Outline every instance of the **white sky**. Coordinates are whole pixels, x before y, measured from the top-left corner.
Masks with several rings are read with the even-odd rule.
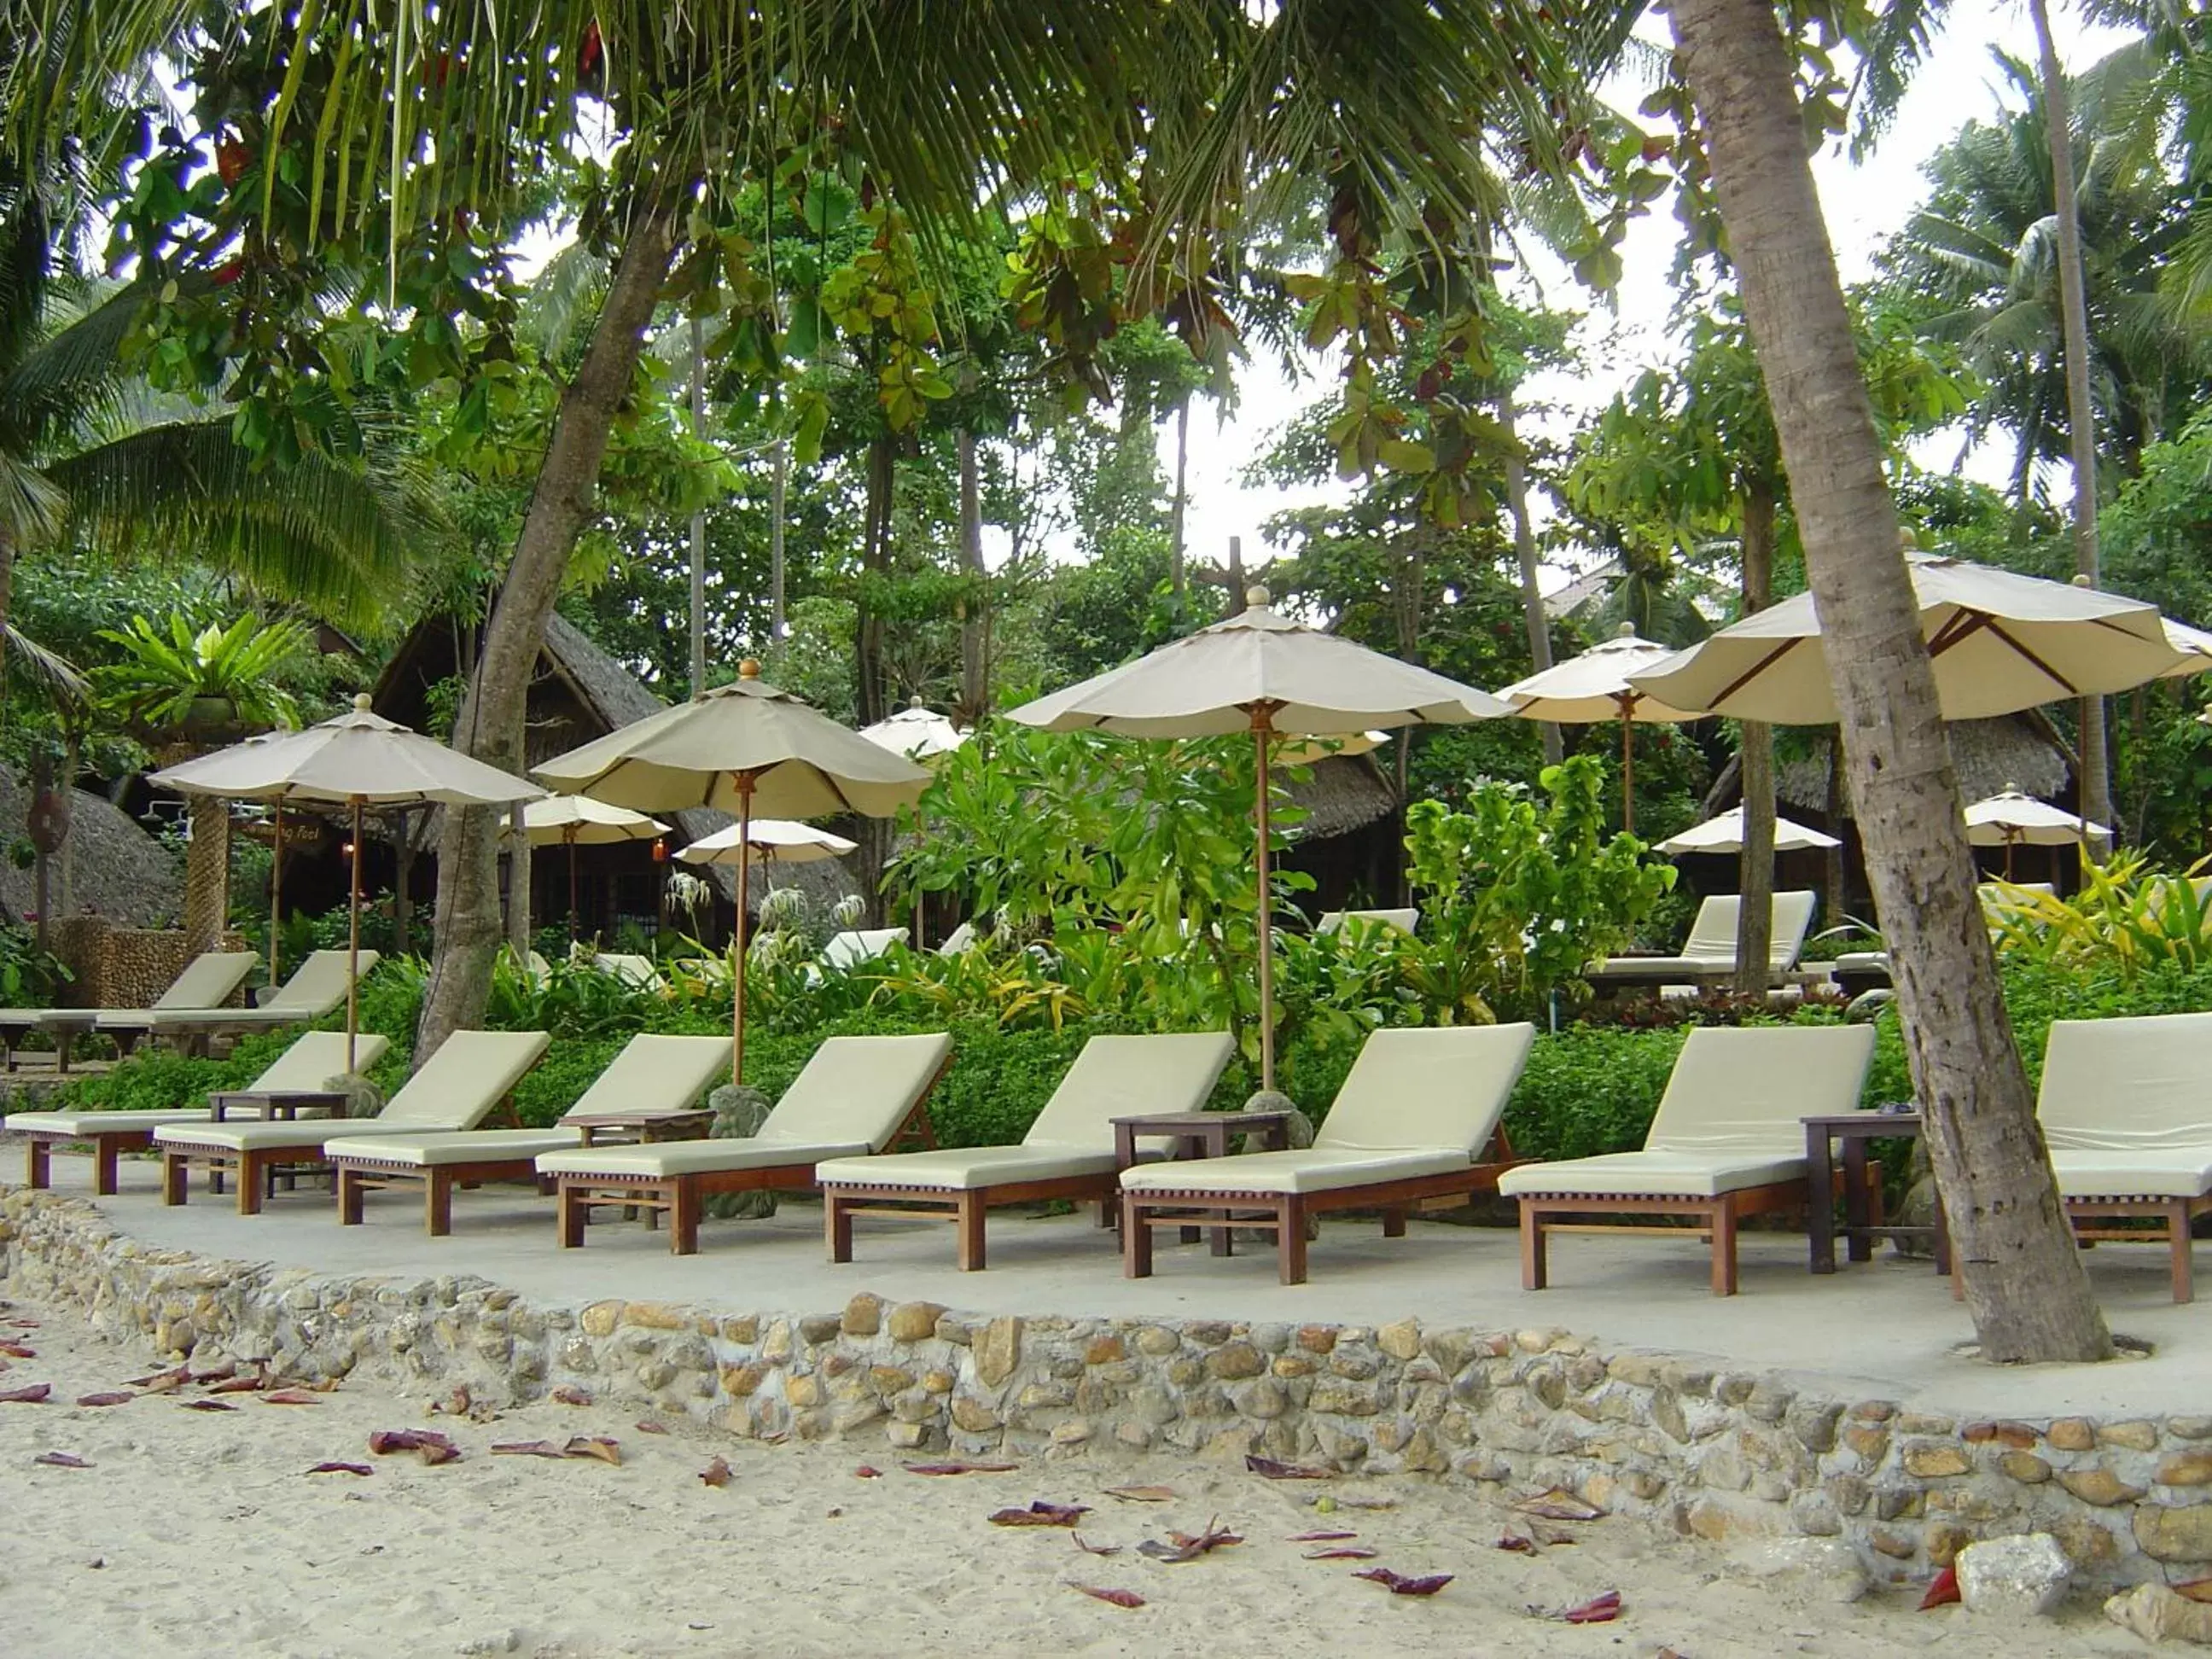
[[[1886,141],[1872,157],[1855,167],[1838,143],[1815,159],[1814,170],[1845,282],[1869,276],[1874,250],[1926,193],[1921,166],[1965,121],[1997,109],[1993,46],[2033,61],[2035,40],[2024,6],[1960,0],[1938,50],[1917,78]],[[1298,492],[1247,488],[1239,476],[1284,421],[1325,392],[1334,368],[1315,357],[1304,384],[1288,384],[1274,362],[1256,359],[1240,371],[1240,407],[1218,425],[1202,402],[1194,406],[1189,448],[1188,547],[1198,562],[1219,563],[1231,535],[1242,535],[1248,563],[1266,556],[1259,527],[1273,513],[1342,494],[1328,489]],[[1550,426],[1561,432],[1606,403],[1642,369],[1670,360],[1664,321],[1675,296],[1669,282],[1677,224],[1664,201],[1630,230],[1616,319],[1571,283],[1553,281],[1547,295],[1553,305],[1590,313],[1577,332],[1584,372],[1534,376],[1523,400],[1559,406]],[[2086,68],[2128,37],[2090,26],[2062,11],[2054,20],[2062,58],[2070,71]],[[2002,437],[1971,461],[1966,471],[1995,483],[2004,477]],[[1958,450],[1955,437],[1921,456],[1924,465],[1948,464]],[[1163,465],[1172,478],[1175,434],[1171,422],[1161,428]]]

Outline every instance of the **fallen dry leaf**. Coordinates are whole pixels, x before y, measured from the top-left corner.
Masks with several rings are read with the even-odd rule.
[[[1336,1542],[1352,1540],[1358,1535],[1355,1532],[1345,1530],[1320,1529],[1290,1535],[1287,1541],[1300,1542]]]
[[[324,1462],[313,1466],[307,1473],[311,1475],[331,1474],[343,1474],[365,1477],[372,1474],[372,1466],[344,1462]]]
[[[1119,1589],[1097,1587],[1071,1582],[1069,1586],[1089,1596],[1126,1609],[1134,1609],[1146,1606],[1145,1599],[1133,1591]]]
[[[1152,1503],[1174,1501],[1178,1496],[1172,1487],[1157,1485],[1140,1485],[1104,1488],[1105,1495],[1126,1501]]]
[[[0,1391],[0,1403],[42,1403],[50,1397],[52,1384],[38,1383]]]
[[[1530,1535],[1534,1542],[1542,1546],[1574,1546],[1579,1541],[1571,1528],[1533,1520],[1529,1526]]]
[[[578,1386],[563,1384],[551,1390],[549,1398],[556,1403],[580,1407],[589,1407],[592,1402],[590,1392]]]
[[[209,1387],[209,1393],[218,1395],[259,1391],[264,1386],[264,1379],[258,1376],[245,1375],[234,1375],[213,1381]]]
[[[324,1402],[319,1394],[311,1389],[295,1387],[289,1387],[265,1393],[261,1396],[264,1403],[274,1405],[303,1407],[318,1406]]]
[[[210,1398],[203,1398],[178,1402],[185,1408],[202,1412],[234,1412],[239,1408],[228,1401]]]
[[[614,1438],[600,1436],[574,1436],[562,1446],[562,1454],[564,1457],[595,1459],[619,1468],[623,1462],[618,1443]]]
[[[137,1396],[127,1391],[101,1391],[78,1397],[75,1403],[82,1407],[111,1407],[128,1403]]]
[[[857,1478],[868,1479],[881,1479],[882,1472],[872,1466],[865,1464],[857,1467],[854,1472]]]
[[[2212,1578],[2198,1578],[2170,1586],[2176,1593],[2193,1601],[2212,1603]]]
[[[565,1456],[562,1449],[550,1440],[540,1440],[527,1442],[495,1443],[489,1449],[491,1455],[529,1455],[556,1459]]]
[[[1322,1480],[1333,1478],[1333,1471],[1311,1467],[1294,1465],[1248,1454],[1245,1462],[1247,1469],[1267,1479],[1279,1480]]]
[[[1322,1561],[1346,1559],[1373,1559],[1380,1553],[1369,1547],[1355,1546],[1336,1546],[1304,1552],[1303,1559]]]
[[[1396,1499],[1389,1498],[1344,1493],[1335,1500],[1335,1507],[1372,1511],[1388,1510],[1396,1507]]]
[[[929,1476],[952,1476],[976,1473],[1004,1473],[1015,1471],[1018,1466],[1012,1463],[991,1462],[940,1462],[923,1463],[907,1463],[901,1466],[909,1474]]]
[[[1509,1533],[1500,1536],[1494,1546],[1500,1551],[1533,1555],[1537,1553],[1537,1545],[1528,1538]]]
[[[410,1450],[417,1452],[423,1464],[433,1467],[460,1459],[460,1450],[448,1437],[436,1431],[413,1429],[373,1431],[368,1441],[371,1452],[382,1456]]]
[[[156,1394],[171,1392],[183,1386],[189,1379],[188,1369],[181,1365],[146,1376],[130,1380],[125,1386],[146,1393]]]
[[[1565,1610],[1558,1616],[1565,1622],[1579,1625],[1613,1622],[1620,1617],[1625,1609],[1621,1595],[1616,1590],[1607,1590],[1579,1605]]]
[[[1171,1531],[1167,1544],[1152,1540],[1145,1540],[1137,1546],[1139,1554],[1172,1564],[1195,1560],[1216,1548],[1243,1542],[1243,1537],[1220,1527],[1217,1519],[1210,1521],[1206,1530],[1196,1535]]]
[[[1380,1567],[1357,1571],[1352,1576],[1357,1578],[1383,1584],[1394,1595],[1419,1597],[1432,1596],[1454,1580],[1451,1574],[1441,1574],[1416,1577],[1402,1576],[1389,1569]]]
[[[1946,1565],[1936,1576],[1918,1604],[1918,1610],[1926,1611],[1940,1606],[1960,1601],[1962,1598],[1954,1567]]]
[[[636,1431],[642,1433],[655,1435],[665,1435],[670,1432],[665,1425],[655,1419],[642,1419],[633,1425]]]
[[[1517,1511],[1534,1516],[1555,1521],[1587,1522],[1601,1518],[1604,1511],[1563,1488],[1553,1486],[1541,1492],[1519,1499],[1511,1506]]]
[[[1007,1508],[995,1511],[987,1518],[990,1524],[1004,1527],[1073,1527],[1082,1515],[1090,1512],[1087,1506],[1053,1504],[1043,1500],[1035,1500],[1025,1509]]]
[[[1079,1533],[1072,1533],[1073,1540],[1079,1548],[1090,1554],[1100,1556],[1109,1556],[1120,1553],[1122,1547],[1112,1545],[1095,1545],[1083,1539]]]
[[[220,1365],[191,1372],[187,1379],[192,1383],[204,1385],[228,1379],[237,1373],[236,1362],[225,1362]]]
[[[35,1464],[58,1468],[79,1469],[91,1468],[93,1465],[73,1454],[64,1452],[48,1452],[39,1455],[33,1460]]]
[[[10,1340],[0,1340],[0,1354],[12,1358],[28,1359],[37,1358],[35,1351],[26,1345]]]
[[[732,1468],[723,1457],[718,1455],[712,1459],[705,1469],[700,1472],[698,1479],[708,1486],[719,1488],[727,1485],[732,1478]]]

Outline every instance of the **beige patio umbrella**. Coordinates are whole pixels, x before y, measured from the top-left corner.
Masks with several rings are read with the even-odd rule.
[[[856,850],[856,842],[811,825],[784,819],[758,818],[744,826],[734,824],[696,841],[677,853],[677,859],[692,864],[794,864],[817,861],[845,855]]]
[[[1743,809],[1739,805],[1657,843],[1656,850],[1671,856],[1690,854],[1740,854],[1743,848]],[[1774,820],[1774,848],[1776,852],[1836,848],[1842,844],[1838,838],[1777,815]]]
[[[1964,809],[1968,842],[1976,846],[2002,846],[2005,850],[2005,879],[2014,879],[2014,848],[2022,844],[2049,846],[2086,845],[2090,836],[2108,839],[2112,830],[2008,786],[1997,794],[1970,805]]]
[[[1703,717],[1699,711],[1680,708],[1631,684],[1629,676],[1650,671],[1676,654],[1673,648],[1637,637],[1632,624],[1623,623],[1615,637],[1505,687],[1498,695],[1518,717],[1553,724],[1575,725],[1620,721],[1623,786],[1623,828],[1633,833],[1633,724],[1638,723],[1677,723]]]
[[[2057,701],[2100,696],[2130,689],[2180,667],[2184,655],[2170,642],[2155,607],[2120,595],[2022,575],[1948,556],[1908,551],[1906,556],[1945,720],[1989,718]],[[1828,725],[1837,719],[1814,600],[1803,592],[1737,622],[1666,662],[1630,676],[1635,689],[1681,708],[1784,725]]]
[[[358,1026],[358,966],[361,898],[360,860],[364,810],[370,805],[487,805],[538,799],[545,791],[370,712],[368,695],[359,694],[350,711],[300,731],[264,735],[153,775],[152,781],[182,792],[265,801],[310,800],[345,805],[350,816],[349,973],[347,1004],[347,1066],[353,1068]]]
[[[1247,610],[1139,659],[1012,711],[1009,718],[1052,731],[1096,730],[1131,736],[1175,738],[1251,732],[1257,757],[1255,814],[1262,1089],[1274,1089],[1269,802],[1271,746],[1277,737],[1328,737],[1419,724],[1461,724],[1512,712],[1490,695],[1288,618],[1270,608],[1266,588],[1249,591]]]
[[[582,796],[555,795],[528,802],[523,811],[523,830],[532,846],[564,845],[568,849],[569,933],[572,945],[576,938],[578,922],[577,848],[583,844],[606,845],[636,840],[651,840],[668,833],[669,826],[647,815]]]
[[[926,763],[956,750],[967,741],[968,734],[957,728],[947,716],[923,706],[918,695],[910,706],[860,730],[859,736],[914,761]]]
[[[2162,678],[2184,678],[2212,671],[2212,633],[2169,618],[2162,618],[2162,626],[2167,641],[2182,656],[2181,661],[2159,676]]]
[[[747,659],[737,682],[707,691],[694,701],[664,709],[533,769],[537,775],[559,788],[647,812],[706,806],[736,815],[738,842],[749,842],[755,808],[778,817],[799,818],[849,812],[883,818],[915,802],[931,781],[924,768],[864,738],[758,678],[759,664]],[[744,979],[740,954],[732,975],[732,1080],[743,1082]],[[749,902],[750,858],[738,864],[738,933],[742,938]]]

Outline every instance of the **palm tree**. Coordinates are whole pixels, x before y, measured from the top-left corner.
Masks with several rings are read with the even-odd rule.
[[[1905,564],[1880,441],[1807,153],[1789,54],[1767,0],[1674,0],[1669,20],[1705,131],[1713,179],[1790,481],[1810,584],[1821,618],[1854,802],[1871,879],[1890,941],[1908,1054],[1984,1358],[1996,1362],[2106,1359],[2113,1351],[2057,1193],[1978,906],[1961,801]]]

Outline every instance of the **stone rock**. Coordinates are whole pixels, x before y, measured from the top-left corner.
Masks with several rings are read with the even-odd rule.
[[[724,1340],[734,1344],[749,1346],[757,1341],[759,1334],[759,1320],[754,1315],[725,1319],[721,1323],[720,1334]]]
[[[1134,1339],[1136,1346],[1141,1353],[1152,1357],[1164,1357],[1176,1352],[1181,1346],[1180,1334],[1169,1328],[1156,1325],[1148,1325],[1137,1331]]]
[[[1051,1431],[1051,1439],[1057,1445],[1077,1445],[1086,1442],[1091,1437],[1094,1431],[1092,1425],[1086,1420],[1077,1419],[1057,1425]]]
[[[1742,1545],[1731,1555],[1731,1562],[1740,1577],[1769,1585],[1791,1601],[1843,1604],[1859,1601],[1869,1589],[1869,1579],[1854,1548],[1839,1538],[1825,1537],[1795,1538]]]
[[[1296,1335],[1297,1345],[1305,1352],[1319,1354],[1329,1353],[1338,1340],[1338,1328],[1325,1326],[1310,1325],[1300,1328]]]
[[[611,1335],[622,1315],[624,1304],[617,1299],[594,1303],[586,1307],[580,1316],[580,1327],[585,1335],[595,1338],[604,1338]]]
[[[934,1334],[939,1317],[945,1310],[941,1305],[927,1302],[917,1301],[897,1304],[890,1310],[886,1322],[886,1328],[891,1340],[897,1342],[916,1342],[928,1340]]]
[[[1084,1361],[1086,1365],[1096,1366],[1117,1364],[1125,1358],[1125,1348],[1121,1338],[1116,1334],[1107,1334],[1094,1337],[1085,1346]]]
[[[2102,1425],[2097,1432],[2100,1443],[2113,1445],[2136,1451],[2149,1452],[2156,1449],[2160,1432],[2156,1424],[2140,1419]]]
[[[2212,1645],[2212,1604],[2197,1602],[2162,1584],[2143,1583],[2107,1600],[2103,1607],[2106,1618],[2150,1643],[2172,1640]]]
[[[1022,1350],[1024,1326],[1020,1318],[1009,1316],[990,1320],[971,1340],[971,1351],[974,1355],[978,1379],[986,1388],[997,1389],[1007,1381],[1018,1364]]]
[[[1421,1333],[1418,1320],[1407,1319],[1379,1328],[1376,1335],[1376,1344],[1385,1354],[1401,1361],[1412,1360],[1420,1352]]]
[[[823,1396],[819,1380],[810,1375],[795,1375],[787,1379],[785,1392],[787,1403],[794,1408],[811,1407],[820,1403]]]
[[[799,1328],[801,1340],[809,1346],[818,1346],[834,1340],[842,1328],[842,1316],[811,1316],[801,1317]]]
[[[2048,1533],[2010,1535],[1966,1545],[1957,1552],[1954,1563],[1962,1601],[1972,1612],[2015,1619],[2051,1616],[2064,1601],[2073,1566],[2058,1540]]]
[[[2179,1507],[2142,1505],[2133,1514],[2133,1529],[2137,1545],[2147,1554],[2162,1562],[2212,1562],[2212,1504]]]
[[[2197,1486],[2212,1484],[2212,1450],[2193,1449],[2167,1455],[2157,1466],[2155,1479],[2160,1484],[2170,1486]]]
[[[2051,1466],[2043,1458],[2031,1452],[2021,1450],[2008,1450],[1998,1458],[1998,1466],[2008,1477],[2022,1484],[2039,1484],[2050,1480],[2052,1474]]]
[[[1927,1441],[1906,1445],[1900,1457],[1906,1472],[1918,1479],[1939,1479],[1968,1474],[1972,1464],[1960,1446],[1942,1442]]]
[[[766,1094],[749,1085],[724,1085],[711,1092],[706,1103],[714,1115],[709,1133],[715,1139],[748,1138],[756,1135],[772,1108]],[[777,1214],[780,1196],[773,1190],[752,1189],[710,1194],[702,1204],[702,1214],[714,1219],[766,1219]]]
[[[1231,1339],[1234,1328],[1227,1322],[1215,1321],[1194,1321],[1185,1324],[1183,1333],[1191,1341],[1206,1346],[1217,1346]]]
[[[1258,1376],[1267,1368],[1267,1362],[1258,1350],[1249,1343],[1232,1341],[1221,1346],[1206,1357],[1206,1366],[1211,1376],[1222,1380],[1240,1380]]]
[[[993,1432],[1002,1426],[1001,1418],[988,1404],[968,1395],[955,1395],[951,1403],[951,1415],[954,1425],[964,1432],[978,1434]]]
[[[2069,1418],[2054,1420],[2046,1432],[2046,1437],[2052,1447],[2061,1450],[2081,1451],[2090,1449],[2095,1443],[2096,1432],[2094,1425],[2086,1419]]]
[[[2143,1496],[2144,1489],[2124,1481],[2109,1469],[2099,1466],[2060,1471],[2057,1477],[2060,1485],[2081,1501],[2100,1508],[2133,1501]]]
[[[871,1292],[862,1291],[849,1299],[841,1322],[841,1328],[845,1334],[858,1338],[872,1337],[880,1330],[884,1304],[883,1298]]]

